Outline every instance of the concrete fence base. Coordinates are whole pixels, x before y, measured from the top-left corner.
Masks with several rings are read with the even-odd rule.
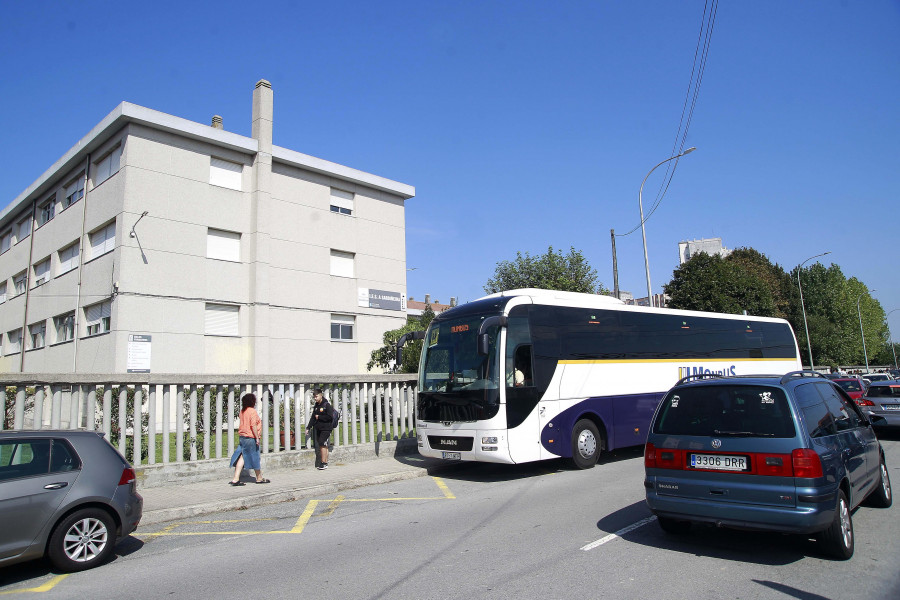
[[[183,484],[215,480],[227,477],[231,469],[228,458],[142,466],[136,469],[139,488],[150,488],[176,484]],[[383,456],[393,456],[412,455],[417,453],[417,442],[414,437],[400,440],[335,447],[330,453],[329,463],[353,463],[377,458]],[[261,454],[261,465],[264,473],[312,465],[315,461],[314,450],[310,449]]]

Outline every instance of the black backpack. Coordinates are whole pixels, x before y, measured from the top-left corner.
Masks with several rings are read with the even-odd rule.
[[[332,429],[337,428],[341,418],[341,411],[336,407],[332,405],[333,412]]]

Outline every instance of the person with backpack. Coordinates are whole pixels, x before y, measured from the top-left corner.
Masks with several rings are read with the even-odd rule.
[[[314,431],[314,438],[317,449],[317,470],[323,470],[328,468],[328,440],[335,425],[336,412],[324,395],[322,388],[314,388],[313,393],[315,403],[307,427],[307,432]]]

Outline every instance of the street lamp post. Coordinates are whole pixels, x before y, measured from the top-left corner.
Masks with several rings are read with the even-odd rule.
[[[800,275],[804,264],[810,260],[829,254],[830,254],[830,250],[821,254],[808,258],[801,263],[798,268],[798,286],[800,293],[801,307],[804,321],[804,325],[808,346],[808,355],[810,363],[810,367],[811,371],[814,371],[814,362],[811,350],[811,345],[803,298],[802,287],[800,280]]]
[[[644,255],[648,294],[648,306],[654,307],[652,295],[646,237],[644,215],[642,205],[642,191],[644,184],[655,169],[669,161],[677,159],[694,151],[697,147],[691,147],[679,154],[666,159],[659,163],[650,170],[643,180],[639,190],[639,204]]]
[[[896,369],[900,368],[898,366],[897,359],[891,332],[889,323],[887,318],[891,313],[896,311],[900,309],[893,309],[887,313],[885,319],[886,323],[888,324],[889,334],[890,343],[893,355],[894,360],[895,368]]]
[[[866,292],[861,293],[858,297],[857,304],[859,320],[861,331],[864,354],[866,369],[866,373],[869,373],[869,366],[865,341],[863,326],[861,316],[860,302],[862,297],[868,293],[874,292],[878,290],[873,289]]]

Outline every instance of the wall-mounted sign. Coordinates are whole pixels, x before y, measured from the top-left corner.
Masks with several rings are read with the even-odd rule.
[[[398,292],[364,288],[359,288],[358,304],[360,307],[375,308],[387,310],[406,311],[406,299],[405,294]]]
[[[146,335],[133,334],[128,336],[127,361],[126,367],[128,373],[150,373],[151,365],[151,342],[152,336]]]

